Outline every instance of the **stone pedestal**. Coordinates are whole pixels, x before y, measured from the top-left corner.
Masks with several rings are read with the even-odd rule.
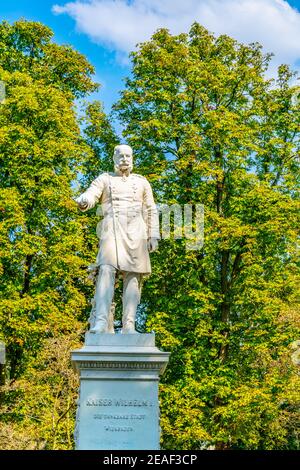
[[[159,351],[155,346],[155,334],[97,334],[87,333],[84,347],[72,352],[72,361],[80,376],[80,386],[75,433],[76,449],[81,450],[159,450],[160,427],[159,422],[158,386],[159,376],[165,370],[170,353]]]

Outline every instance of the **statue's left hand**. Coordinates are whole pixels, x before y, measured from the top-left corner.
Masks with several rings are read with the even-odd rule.
[[[158,239],[156,238],[149,238],[147,243],[148,245],[148,251],[151,252],[155,251],[158,247]]]

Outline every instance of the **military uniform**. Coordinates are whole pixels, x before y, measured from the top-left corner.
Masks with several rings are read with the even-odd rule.
[[[78,200],[85,200],[86,204],[85,211],[101,202],[102,221],[97,229],[98,236],[100,240],[96,264],[99,268],[99,273],[96,285],[95,304],[95,319],[106,322],[113,297],[115,276],[117,270],[123,272],[124,278],[123,303],[126,307],[126,311],[123,310],[123,325],[135,316],[136,307],[140,300],[140,291],[141,277],[151,273],[151,267],[147,242],[149,238],[160,238],[158,213],[154,201],[151,186],[145,177],[135,174],[124,176],[113,173],[103,173],[93,181],[87,191],[82,194]]]
[[[160,238],[159,231],[159,224],[157,210],[154,201],[151,186],[145,177],[135,174],[123,177],[112,173],[104,173],[94,180],[86,192],[81,195],[88,203],[87,210],[93,207],[96,203],[101,202],[103,219],[97,231],[100,241],[96,265],[110,265],[121,271],[134,272],[144,274],[152,273],[147,243],[147,238]]]

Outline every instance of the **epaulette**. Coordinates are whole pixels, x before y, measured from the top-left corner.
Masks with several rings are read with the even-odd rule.
[[[141,177],[139,178],[146,179],[146,177],[142,175],[138,174],[132,173],[132,176]]]
[[[110,175],[111,175],[111,176],[115,174],[112,172],[104,172],[102,173],[97,177],[100,178],[104,177],[105,178],[105,182]]]

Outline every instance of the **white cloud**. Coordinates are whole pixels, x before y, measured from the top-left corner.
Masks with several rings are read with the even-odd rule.
[[[261,43],[266,51],[276,53],[272,68],[281,63],[288,63],[294,66],[300,58],[300,13],[294,9],[284,0],[130,0],[77,0],[60,6],[54,5],[52,11],[57,14],[67,13],[75,20],[77,30],[88,35],[92,41],[116,51],[118,57],[124,58],[138,43],[149,39],[157,28],[166,27],[174,34],[188,31],[193,22],[197,21],[216,34],[227,34],[242,42],[247,43],[257,41]]]

